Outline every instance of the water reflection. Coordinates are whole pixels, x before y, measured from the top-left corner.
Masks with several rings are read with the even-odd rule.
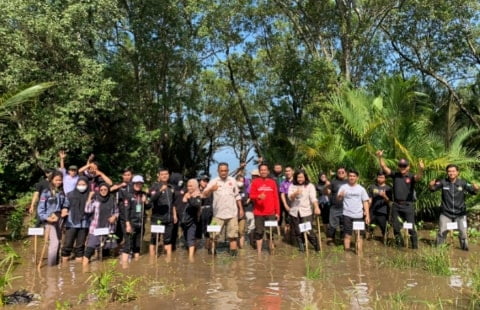
[[[332,309],[336,308],[357,309],[375,309],[378,301],[383,301],[395,294],[406,291],[413,298],[420,300],[431,299],[437,296],[454,299],[458,294],[458,288],[468,286],[455,269],[452,277],[433,277],[418,269],[404,270],[381,266],[379,257],[398,254],[394,249],[367,247],[363,259],[351,253],[344,253],[332,248],[327,248],[327,253],[321,257],[311,257],[312,265],[321,267],[319,277],[312,280],[306,278],[306,259],[291,246],[279,244],[275,255],[264,254],[260,259],[251,249],[241,250],[238,257],[232,258],[222,251],[214,258],[203,250],[198,251],[194,262],[189,262],[187,254],[181,248],[174,254],[169,264],[162,255],[155,261],[150,261],[149,256],[142,256],[139,261],[129,264],[127,270],[116,265],[116,271],[128,275],[142,278],[141,286],[137,290],[140,298],[127,306],[128,309],[222,309]],[[24,277],[13,284],[15,288],[25,288],[42,296],[41,307],[47,309],[55,308],[55,300],[62,300],[77,304],[79,294],[85,294],[88,288],[87,278],[107,268],[113,259],[108,259],[103,262],[95,261],[90,264],[88,272],[83,272],[81,263],[71,261],[65,265],[57,267],[44,267],[38,272],[32,262],[27,261],[19,267],[16,273]],[[22,257],[28,257],[28,249],[20,248]]]

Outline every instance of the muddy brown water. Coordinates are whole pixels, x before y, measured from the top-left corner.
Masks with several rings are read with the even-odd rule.
[[[323,253],[317,256],[311,250],[309,260],[293,246],[277,240],[277,247],[272,255],[265,250],[260,258],[252,248],[241,249],[237,257],[230,257],[224,248],[220,248],[217,257],[210,256],[204,248],[197,250],[194,262],[189,262],[186,251],[180,247],[172,256],[172,262],[166,263],[164,255],[153,261],[146,254],[131,263],[126,270],[116,265],[116,270],[132,277],[140,277],[140,285],[136,288],[137,299],[126,303],[110,303],[101,308],[116,309],[240,309],[393,309],[405,304],[408,309],[427,309],[440,301],[444,309],[469,309],[468,281],[460,272],[462,261],[473,259],[480,247],[473,244],[469,253],[458,249],[458,244],[454,243],[450,250],[453,266],[459,266],[452,276],[434,276],[420,269],[403,270],[383,265],[385,258],[413,251],[386,247],[379,241],[372,240],[364,242],[364,253],[361,258],[353,253],[344,253],[341,247],[323,245]],[[38,272],[33,263],[33,242],[22,241],[14,245],[23,260],[14,273],[22,277],[12,283],[12,290],[24,288],[39,295],[41,299],[32,309],[55,309],[56,301],[69,303],[75,309],[99,309],[99,305],[85,300],[89,277],[102,271],[114,258],[92,262],[86,271],[79,262],[72,261],[64,265],[53,267],[44,267]],[[316,279],[307,279],[306,261],[313,269],[320,268],[320,276]],[[11,309],[25,309],[25,305],[7,306]],[[421,247],[430,246],[421,242]],[[408,299],[410,303],[403,303]]]

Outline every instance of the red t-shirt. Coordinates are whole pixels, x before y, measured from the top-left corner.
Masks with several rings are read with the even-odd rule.
[[[280,215],[280,209],[278,192],[277,185],[276,181],[270,178],[257,178],[252,181],[250,192],[250,198],[254,204],[254,209],[253,211],[254,215],[258,215],[262,216],[269,215]],[[265,199],[260,199],[259,196],[261,193],[265,194]]]

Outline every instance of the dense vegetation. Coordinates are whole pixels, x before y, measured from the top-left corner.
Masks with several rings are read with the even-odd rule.
[[[480,47],[479,2],[472,0],[457,0],[454,6],[448,1],[402,0],[329,0],[219,1],[194,0],[172,1],[137,0],[57,1],[8,0],[0,3],[0,189],[4,201],[28,190],[41,174],[41,169],[56,166],[58,149],[68,150],[68,162],[80,164],[94,151],[107,174],[116,176],[122,167],[130,166],[149,175],[161,164],[190,176],[209,169],[213,155],[221,146],[231,146],[243,162],[251,149],[271,162],[308,166],[327,171],[342,163],[359,168],[365,181],[371,178],[378,167],[373,152],[384,148],[390,166],[400,157],[408,157],[414,169],[420,158],[427,164],[426,179],[439,176],[448,162],[460,163],[465,177],[473,179],[478,152],[480,121]],[[438,196],[419,195],[421,208],[434,206]],[[15,94],[33,85],[40,85],[19,99]]]

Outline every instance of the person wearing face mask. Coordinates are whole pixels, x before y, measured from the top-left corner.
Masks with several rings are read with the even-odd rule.
[[[82,175],[78,179],[74,190],[68,193],[67,198],[69,202],[68,211],[68,215],[66,221],[66,227],[64,240],[61,253],[62,258],[62,262],[67,262],[73,252],[75,259],[81,262],[84,255],[84,247],[87,235],[88,234],[89,220],[85,213],[85,208],[88,197],[88,179]]]
[[[41,194],[37,210],[39,219],[45,224],[45,234],[49,241],[48,246],[48,254],[47,261],[49,266],[53,266],[57,264],[58,253],[61,236],[61,225],[63,221],[61,219],[68,215],[68,211],[69,201],[65,196],[62,189],[63,175],[60,171],[54,171],[50,177],[49,181],[50,183],[49,188],[44,190]]]
[[[124,206],[121,210],[122,217],[125,221],[125,233],[126,231],[125,242],[122,251],[122,255],[121,259],[123,264],[128,263],[129,254],[133,254],[133,258],[138,259],[140,255],[140,247],[142,240],[142,234],[144,230],[145,205],[147,202],[147,195],[143,190],[144,180],[141,175],[135,175],[132,180],[133,186],[133,192],[130,199],[126,200]]]
[[[101,236],[94,236],[95,229],[100,228],[108,228],[111,235],[115,233],[116,222],[118,218],[118,208],[113,197],[110,193],[110,188],[106,183],[99,184],[98,193],[90,192],[85,208],[85,213],[89,214],[93,214],[89,228],[89,232],[83,259],[83,265],[86,266],[90,261],[91,256],[94,254],[95,250],[101,243]],[[107,246],[105,249],[112,248],[116,246],[114,239],[109,236],[109,242],[106,242]]]

